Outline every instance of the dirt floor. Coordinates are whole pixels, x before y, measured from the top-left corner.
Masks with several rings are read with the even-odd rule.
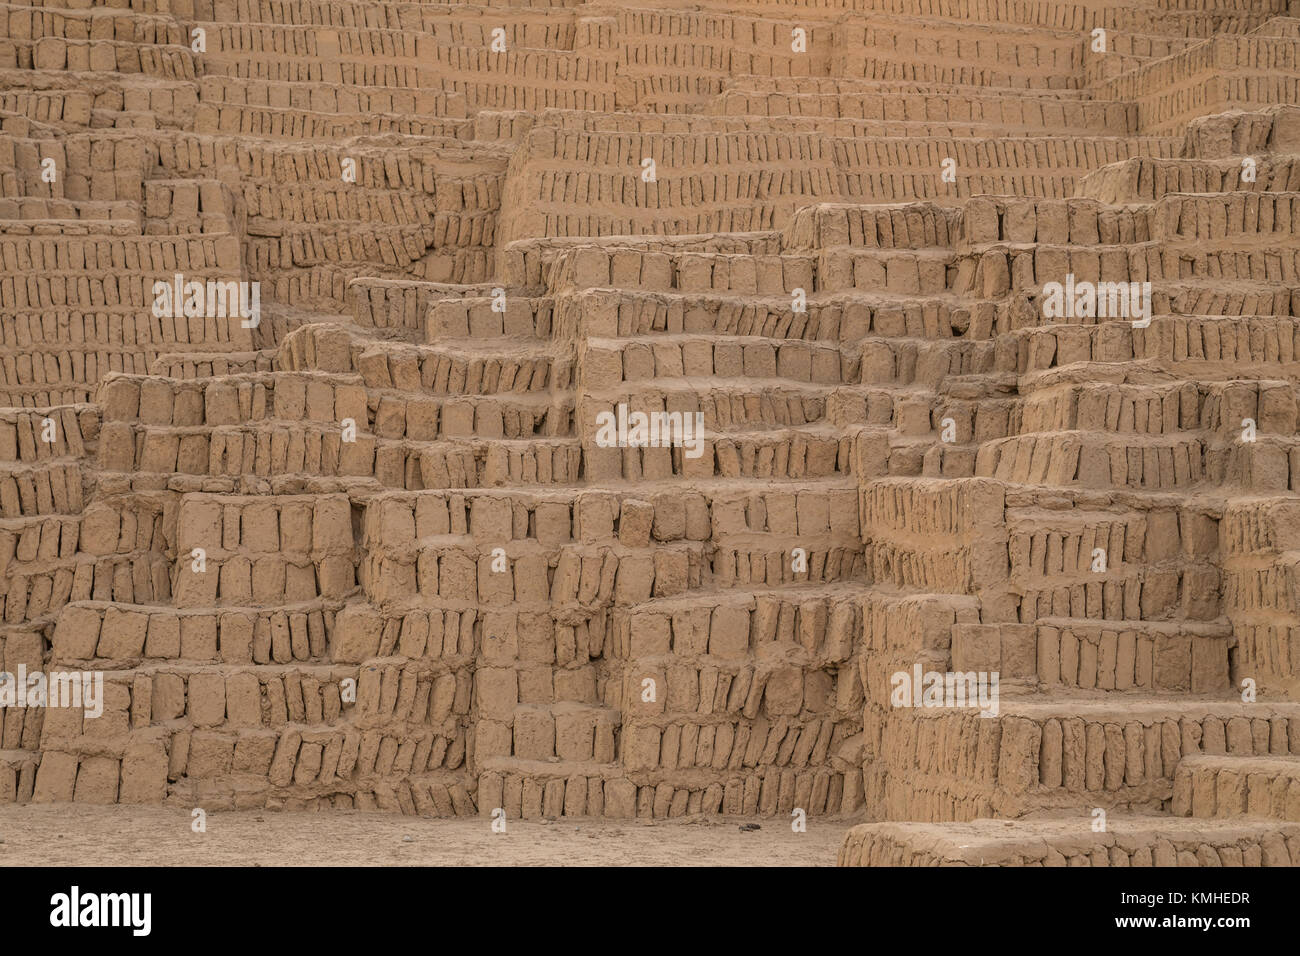
[[[317,813],[258,811],[208,813],[206,833],[193,833],[189,810],[167,808],[70,805],[0,805],[0,866],[59,865],[380,865],[507,866],[511,865],[832,866],[849,822],[809,820],[806,833],[793,833],[788,821],[738,819],[656,823],[631,821],[624,823],[563,819],[551,823],[507,821],[507,833],[493,833],[489,819],[440,820],[376,813],[335,811]],[[741,831],[743,823],[760,823],[759,830]]]

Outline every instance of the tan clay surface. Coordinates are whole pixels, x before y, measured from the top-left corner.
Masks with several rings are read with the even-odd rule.
[[[505,834],[494,833],[480,821],[465,819],[418,819],[376,812],[336,811],[329,813],[235,811],[211,814],[206,834],[191,833],[189,812],[165,808],[50,805],[0,808],[0,847],[9,866],[299,866],[304,865],[367,866],[831,866],[848,827],[842,823],[817,824],[797,835],[787,826],[749,819],[684,822],[571,820],[511,822]],[[740,824],[756,822],[761,829],[740,831]]]

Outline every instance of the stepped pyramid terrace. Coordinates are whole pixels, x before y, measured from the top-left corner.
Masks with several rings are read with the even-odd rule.
[[[840,865],[1300,866],[1300,0],[590,0],[36,0],[0,4],[0,671],[15,676],[0,689],[0,804],[279,811],[378,811],[414,818],[623,821],[710,820],[841,826]]]

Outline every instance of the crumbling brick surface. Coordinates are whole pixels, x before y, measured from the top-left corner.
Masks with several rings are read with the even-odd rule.
[[[553,0],[488,5],[355,0],[33,0],[5,6],[0,28],[0,672],[101,675],[96,706],[0,706],[0,801],[389,811],[430,816],[656,818],[711,814],[852,820],[841,864],[1184,865],[1300,864],[1300,622],[1295,575],[1300,549],[1300,244],[1300,8],[1292,1],[832,0],[798,8],[761,0],[658,9]],[[969,675],[973,699],[945,697]]]

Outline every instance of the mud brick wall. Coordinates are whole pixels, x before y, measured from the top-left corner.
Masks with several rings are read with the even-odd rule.
[[[915,836],[924,834],[925,827],[892,824],[873,831],[855,827],[840,850],[840,865],[883,866],[1122,866],[1138,867],[1211,866],[1292,866],[1297,864],[1300,841],[1290,827],[1264,835],[1244,825],[1208,835],[1200,826],[1162,827],[1083,836],[1071,832],[1067,826],[1051,827],[1040,847],[1028,848],[1024,843],[980,839],[978,843],[948,844],[924,852],[916,846]]]
[[[1227,512],[1221,524],[1221,544],[1224,554],[1224,598],[1228,616],[1238,641],[1237,666],[1242,676],[1290,689],[1295,687],[1297,659],[1297,632],[1293,624],[1293,563],[1290,557],[1293,547],[1290,525],[1291,508],[1286,502],[1279,502],[1261,510],[1236,505]]]
[[[247,349],[252,341],[239,319],[173,318],[152,316],[154,281],[169,281],[177,271],[191,281],[228,281],[238,275],[237,247],[215,238],[132,237],[128,236],[73,237],[64,243],[41,237],[17,237],[0,241],[0,257],[11,264],[15,274],[0,282],[0,331],[7,343],[2,390],[14,405],[76,403],[88,400],[98,379],[112,370],[145,373],[162,345],[192,347],[200,351],[231,347]]]
[[[1173,56],[1156,62],[1102,84],[1101,88],[1119,98],[1134,100],[1138,104],[1140,129],[1154,133],[1176,129],[1192,118],[1233,108],[1246,108],[1293,102],[1295,81],[1295,38],[1255,36],[1247,37],[1215,37]]]
[[[1075,793],[1094,806],[1148,807],[1172,796],[1173,770],[1182,755],[1203,753],[1259,755],[1294,753],[1290,719],[1276,716],[1202,715],[1181,717],[1135,709],[1122,716],[1084,713],[1078,717],[1058,716],[1039,708],[998,721],[972,716],[927,716],[923,709],[915,719],[887,723],[882,745],[913,755],[904,762],[915,765],[918,778],[906,783],[893,774],[883,782],[882,801],[915,801],[920,804],[911,812],[927,819],[964,819],[1062,805]]]
[[[855,821],[844,862],[1157,862],[1290,862],[1288,758],[1299,748],[1293,499],[1300,489],[1296,375],[1297,10],[1286,0],[903,0],[713,3],[665,11],[560,0],[517,6],[315,0],[53,0],[5,7],[0,27],[0,667],[101,672],[106,708],[0,708],[0,801],[139,803],[186,807],[380,810],[425,816],[546,817],[836,816]],[[260,283],[261,321],[153,316],[152,282],[185,279]],[[621,406],[703,417],[702,452],[599,443],[597,416]],[[1047,284],[1075,280],[1151,284],[1151,321],[1043,314]],[[896,675],[997,672],[999,711],[895,706]],[[1098,806],[1134,814],[1133,836],[1084,849],[1065,822]],[[1042,817],[1042,852],[1011,848],[971,820]],[[1200,815],[1232,828],[1191,846],[1187,826]],[[958,842],[904,822],[975,827]]]

